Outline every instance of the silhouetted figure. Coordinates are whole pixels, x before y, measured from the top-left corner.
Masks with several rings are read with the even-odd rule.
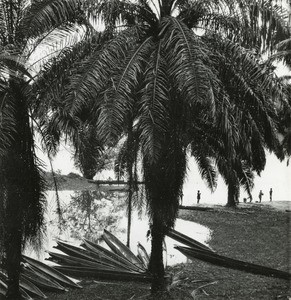
[[[259,195],[259,201],[261,204],[262,196],[264,195],[262,191],[263,190],[260,190]]]
[[[269,193],[270,199],[270,203],[272,201],[272,197],[273,191],[271,187]]]
[[[199,191],[198,189],[197,196],[197,204],[199,204],[201,197],[200,189]]]
[[[183,194],[184,196],[183,192],[181,192],[180,197],[180,205],[182,205],[183,199]]]

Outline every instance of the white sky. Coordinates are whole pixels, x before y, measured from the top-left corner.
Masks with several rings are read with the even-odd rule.
[[[287,166],[287,160],[281,162],[272,154],[267,153],[267,161],[265,169],[261,174],[261,176],[256,176],[255,181],[255,186],[252,193],[255,201],[260,190],[264,192],[263,200],[268,200],[269,194],[269,190],[272,186],[273,192],[273,197],[274,201],[279,200],[286,200],[291,201],[291,160],[289,166]],[[196,200],[196,196],[197,190],[200,190],[202,195],[201,202],[212,202],[212,201],[225,203],[227,196],[227,189],[221,177],[218,182],[218,189],[212,194],[200,177],[196,164],[193,159],[189,159],[189,169],[184,188],[184,205],[192,205]],[[80,173],[74,166],[73,160],[71,159],[72,155],[68,146],[62,145],[58,154],[53,161],[53,167],[55,171],[60,170],[62,174],[67,174],[71,172]],[[113,171],[106,171],[98,175],[98,179],[108,179],[108,177],[114,178],[114,174]],[[38,155],[47,165],[47,170],[50,170],[49,162],[45,155],[39,151],[37,151]],[[242,190],[240,199],[247,196],[245,192]]]

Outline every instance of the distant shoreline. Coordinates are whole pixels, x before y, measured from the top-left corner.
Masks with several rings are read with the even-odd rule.
[[[283,211],[290,210],[291,212],[291,201],[285,200],[278,200],[270,202],[264,201],[260,203],[258,202],[250,202],[244,203],[240,202],[237,207],[240,208],[250,208],[251,206],[262,207],[260,208],[270,209],[278,211]],[[226,206],[223,204],[208,203],[204,203],[202,204],[195,205],[192,207],[208,208],[206,207],[213,208],[222,208]]]

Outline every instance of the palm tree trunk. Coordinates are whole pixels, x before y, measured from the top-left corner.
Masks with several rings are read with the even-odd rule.
[[[132,193],[133,195],[132,186],[132,176],[129,176],[129,183],[128,200],[128,214],[127,231],[127,247],[130,247],[130,241],[131,229],[132,211]]]
[[[6,267],[8,279],[8,289],[6,294],[6,298],[10,300],[18,300],[22,299],[21,296],[19,284],[20,272],[21,264],[20,266],[21,260],[22,234],[20,226],[17,225],[9,229],[9,233],[10,232],[6,238],[5,244],[6,260]]]
[[[6,269],[8,278],[8,288],[6,298],[10,300],[16,300],[21,299],[19,286],[20,268],[22,244],[22,212],[23,212],[21,199],[22,193],[19,187],[21,176],[18,171],[16,172],[15,166],[19,166],[19,161],[12,148],[8,155],[2,159],[1,166],[1,188],[3,189],[1,197],[1,223],[4,229],[3,233],[5,260],[5,264],[4,265]]]
[[[38,231],[39,226],[42,222],[42,206],[39,201],[43,198],[40,175],[33,159],[33,138],[30,128],[28,112],[26,102],[19,89],[12,82],[11,85],[15,94],[10,103],[14,110],[14,125],[11,131],[13,138],[9,148],[1,158],[1,179],[5,180],[1,184],[5,192],[1,197],[3,201],[3,213],[4,235],[4,249],[6,260],[6,266],[8,278],[8,289],[6,298],[10,300],[16,300],[21,299],[19,285],[21,255],[24,243],[28,237],[36,236]]]
[[[149,266],[149,270],[153,277],[151,288],[152,293],[157,293],[155,292],[166,290],[166,286],[165,273],[163,262],[163,248],[164,232],[163,228],[164,226],[160,216],[158,212],[154,212],[152,223],[151,233],[152,237],[151,254]]]
[[[235,187],[231,184],[229,184],[228,187],[228,193],[227,206],[230,207],[236,207],[236,198]]]
[[[127,169],[129,185],[128,186],[128,206],[127,211],[128,215],[127,232],[127,247],[130,247],[131,224],[132,218],[132,207],[133,187],[133,164],[134,160],[133,155],[134,154],[133,149],[134,146],[133,141],[133,122],[131,118],[130,121],[128,125],[128,131],[127,150],[128,154],[127,161]]]
[[[17,149],[11,149],[5,162],[4,166],[4,170],[6,177],[6,200],[4,232],[4,245],[6,257],[6,267],[8,278],[8,290],[6,295],[6,299],[15,300],[21,299],[20,295],[19,284],[22,241],[22,236],[23,232],[22,228],[23,210],[22,202],[23,193],[21,172],[19,168],[22,166],[18,153],[19,148]],[[16,144],[13,145],[17,148]]]
[[[179,138],[181,134],[173,130],[165,140],[158,159],[154,162],[144,159],[144,171],[145,187],[149,211],[152,223],[151,234],[152,237],[151,254],[149,269],[153,277],[151,288],[153,294],[165,291],[167,287],[167,281],[165,277],[165,269],[163,263],[163,243],[165,235],[170,228],[173,228],[178,214],[180,198],[182,192],[184,179],[186,172],[186,151]]]

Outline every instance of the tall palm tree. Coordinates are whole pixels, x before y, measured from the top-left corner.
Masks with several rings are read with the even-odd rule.
[[[286,105],[281,105],[280,110],[280,116],[281,124],[280,132],[283,136],[282,145],[286,154],[289,158],[291,155],[291,121],[290,123],[291,115],[290,105],[291,103],[291,92],[290,81],[291,79],[290,74],[281,77],[281,80],[288,84],[288,91],[286,99]],[[277,43],[275,48],[276,52],[271,56],[270,61],[283,61],[289,70],[291,70],[291,38],[289,37]],[[288,162],[289,164],[289,159]]]
[[[153,275],[152,292],[165,289],[164,268],[162,261],[162,242],[167,231],[174,226],[184,179],[186,172],[186,155],[190,142],[199,144],[200,140],[195,138],[192,131],[196,121],[213,124],[212,128],[216,128],[225,135],[229,155],[234,156],[239,152],[234,151],[244,139],[235,136],[244,132],[236,129],[239,123],[231,122],[236,107],[251,124],[249,134],[253,151],[250,166],[255,167],[256,157],[260,158],[262,147],[272,145],[276,126],[272,124],[275,116],[269,95],[281,97],[280,88],[274,84],[272,72],[267,72],[253,49],[259,52],[272,48],[274,41],[290,33],[285,25],[285,15],[278,5],[268,2],[244,0],[238,1],[210,1],[165,0],[153,1],[141,0],[133,2],[124,0],[95,1],[85,0],[86,10],[91,18],[103,22],[105,29],[100,42],[90,49],[87,44],[79,45],[80,50],[89,49],[86,55],[76,61],[71,68],[67,68],[63,85],[55,83],[51,86],[65,86],[60,93],[62,113],[70,117],[76,116],[85,104],[93,99],[92,108],[98,132],[105,141],[115,144],[123,132],[128,130],[128,116],[132,116],[134,125],[138,131],[149,214],[151,221],[152,245],[150,269]],[[214,186],[213,168],[209,160],[204,160],[200,152],[192,152],[201,163],[202,173],[208,179],[210,186]],[[62,62],[66,65],[75,52],[75,47]],[[232,75],[231,80],[224,80],[223,67]],[[239,97],[232,91],[239,88]],[[260,140],[259,147],[255,147],[256,140]],[[260,87],[255,86],[255,82],[260,82]],[[230,113],[225,118],[223,112]],[[51,94],[47,88],[44,93]]]
[[[140,149],[139,144],[139,135],[136,128],[133,125],[133,120],[132,117],[128,123],[128,127],[125,131],[126,136],[123,138],[123,142],[119,149],[117,156],[115,160],[115,164],[114,168],[116,176],[118,179],[126,177],[128,182],[127,212],[128,216],[127,233],[127,246],[130,247],[131,226],[132,212],[133,207],[138,208],[139,212],[142,212],[144,202],[143,197],[143,188],[139,188],[138,181],[139,176],[138,171],[138,167],[140,163],[139,158]]]
[[[0,244],[5,256],[5,265],[8,276],[8,286],[7,299],[17,300],[21,298],[19,290],[19,282],[21,251],[28,240],[38,245],[41,240],[39,236],[44,225],[43,214],[45,199],[44,189],[45,185],[40,168],[41,164],[37,159],[34,150],[34,136],[31,115],[35,107],[29,99],[28,94],[33,78],[27,65],[28,60],[33,53],[37,53],[37,46],[42,44],[51,37],[50,43],[54,42],[56,33],[64,35],[72,32],[76,29],[75,20],[80,22],[81,16],[78,1],[69,0],[60,2],[51,0],[39,1],[16,1],[0,0],[0,44],[1,70],[0,81],[0,114],[1,118],[0,127],[0,141],[4,141],[0,146],[0,208]]]
[[[263,69],[265,73],[264,77],[249,76],[248,73],[259,74],[260,71],[248,56],[253,54],[241,55],[233,54],[222,44],[212,37],[209,38],[214,44],[217,57],[215,67],[218,72],[230,102],[231,106],[224,108],[224,106],[217,110],[217,116],[226,129],[222,130],[215,128],[210,129],[206,127],[205,129],[212,137],[208,142],[210,146],[213,145],[216,149],[212,155],[216,156],[216,160],[219,172],[223,177],[228,187],[228,206],[235,206],[239,196],[239,188],[241,182],[250,196],[254,171],[259,175],[265,166],[266,158],[264,148],[274,152],[281,161],[284,156],[279,140],[278,131],[279,120],[278,117],[278,110],[275,104],[275,98],[284,103],[285,86],[280,83],[280,79],[273,74],[273,67],[267,62],[260,62],[259,68]],[[273,85],[282,88],[282,93],[279,89],[277,94],[272,93]],[[264,82],[266,76],[271,76],[273,76],[271,81]],[[238,68],[243,62],[244,68]],[[220,144],[216,141],[221,140]]]

